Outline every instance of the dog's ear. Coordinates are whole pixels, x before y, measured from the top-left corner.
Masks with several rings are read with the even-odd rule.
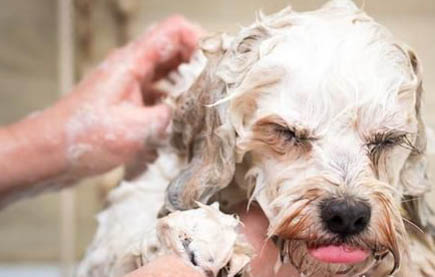
[[[190,89],[178,97],[173,117],[173,128],[171,143],[181,156],[185,158],[188,165],[169,185],[166,192],[165,209],[161,211],[161,215],[170,211],[190,209],[196,207],[196,201],[206,203],[211,196],[228,185],[232,180],[235,169],[234,153],[235,149],[235,133],[229,121],[228,103],[222,103],[218,105],[212,105],[224,98],[226,91],[226,85],[221,79],[216,77],[216,69],[225,53],[227,36],[223,35],[215,35],[202,41],[202,51],[207,59],[207,64],[204,70]]]
[[[414,95],[415,111],[418,122],[418,128],[414,144],[415,150],[410,153],[401,171],[400,180],[404,193],[402,201],[402,205],[406,217],[421,229],[427,232],[431,232],[434,237],[435,231],[430,221],[435,219],[435,215],[431,210],[426,196],[433,186],[428,177],[428,166],[426,149],[427,147],[426,129],[421,112],[421,100],[423,92],[422,75],[421,65],[415,53],[411,49],[401,46],[401,50],[405,52],[409,60],[409,65],[415,78]]]
[[[279,19],[292,11],[286,8],[286,10],[268,18],[259,18],[255,25],[244,29],[237,36],[233,38],[223,34],[212,36],[203,40],[201,44],[202,51],[207,59],[206,67],[191,88],[177,99],[173,122],[172,145],[179,151],[179,155],[184,156],[188,164],[186,168],[169,184],[166,195],[165,206],[160,215],[175,210],[182,210],[194,208],[197,202],[206,203],[214,194],[227,186],[234,178],[236,159],[236,132],[231,117],[234,106],[234,99],[252,88],[243,81],[250,80],[247,76],[253,66],[261,57],[260,44],[265,38],[269,37],[271,28],[287,26],[288,22]]]

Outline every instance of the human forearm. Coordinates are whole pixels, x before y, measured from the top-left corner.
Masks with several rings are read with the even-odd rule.
[[[24,193],[41,190],[53,185],[53,183],[56,179],[60,179],[68,169],[68,163],[65,156],[65,139],[62,129],[63,112],[53,108],[30,116],[14,124],[0,128],[0,140],[1,144],[0,151],[0,206],[18,197]]]
[[[107,59],[76,86],[71,92],[52,107],[38,114],[29,117],[17,123],[0,129],[0,207],[26,192],[34,193],[49,188],[57,187],[72,183],[80,178],[100,174],[123,164],[142,164],[146,157],[142,153],[148,153],[163,139],[170,120],[170,109],[165,105],[157,102],[153,106],[146,105],[144,99],[152,97],[151,87],[155,81],[177,67],[180,62],[187,61],[195,48],[199,30],[181,17],[177,16],[168,19],[145,32],[143,36],[112,53]]]

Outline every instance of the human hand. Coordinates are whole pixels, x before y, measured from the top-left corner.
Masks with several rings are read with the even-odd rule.
[[[282,265],[279,271],[275,274],[274,269],[278,256],[278,250],[272,242],[266,239],[268,221],[261,209],[257,205],[252,205],[249,211],[246,211],[246,202],[234,208],[236,212],[240,217],[240,219],[243,223],[243,231],[246,237],[255,250],[255,255],[250,264],[251,272],[251,276],[256,277],[300,277],[296,269],[289,264]],[[173,256],[163,256],[124,277],[164,277],[168,276],[175,277],[193,276],[204,277],[201,273],[192,267],[185,264],[181,258]]]
[[[53,106],[41,112],[36,113],[18,122],[0,128],[0,172],[0,208],[22,197],[72,184],[81,178],[102,173],[122,164],[130,163],[143,157],[143,153],[150,153],[154,142],[158,142],[163,137],[170,118],[170,110],[164,104],[152,105],[156,96],[152,91],[153,82],[159,79],[182,62],[189,59],[196,46],[200,30],[178,15],[170,18],[147,31],[141,37],[122,48],[115,51],[96,69],[69,93]]]
[[[290,264],[283,264],[275,275],[274,268],[278,258],[279,252],[275,245],[271,240],[267,240],[266,234],[269,223],[261,208],[254,204],[252,204],[248,212],[246,210],[246,203],[237,206],[236,210],[244,226],[242,230],[250,243],[254,247],[256,255],[252,259],[250,264],[252,276],[257,277],[259,276],[264,277],[300,277],[300,276],[296,269]]]
[[[172,256],[164,256],[160,257],[144,266],[130,273],[123,277],[204,277],[201,273],[192,267],[184,263],[184,262],[180,257]]]
[[[157,80],[184,61],[188,61],[197,44],[199,29],[178,15],[168,19],[150,29],[141,37],[122,48],[114,51],[100,66],[74,88],[72,92],[63,99],[54,107],[56,116],[62,120],[60,124],[64,131],[66,155],[72,173],[77,176],[86,176],[104,172],[124,163],[132,162],[139,155],[149,152],[148,150],[163,137],[170,118],[170,109],[163,104],[145,106],[144,101],[155,97],[151,89],[153,82]]]

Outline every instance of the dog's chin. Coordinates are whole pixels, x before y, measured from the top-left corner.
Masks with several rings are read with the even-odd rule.
[[[375,264],[377,253],[369,249],[357,246],[352,246],[344,244],[329,244],[322,242],[299,240],[290,240],[281,242],[280,248],[281,258],[283,262],[290,262],[298,271],[306,276],[318,277],[341,276],[359,276],[365,273]]]

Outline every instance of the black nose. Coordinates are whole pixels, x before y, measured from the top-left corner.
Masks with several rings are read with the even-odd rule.
[[[360,233],[367,228],[371,215],[371,209],[368,203],[361,201],[330,199],[322,201],[321,208],[321,218],[327,230],[342,237],[346,237]]]

